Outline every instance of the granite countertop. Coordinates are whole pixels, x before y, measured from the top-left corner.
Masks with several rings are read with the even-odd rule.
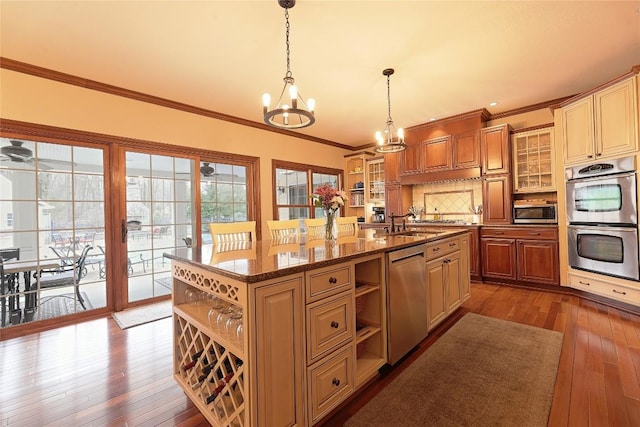
[[[461,234],[468,231],[461,228],[432,229],[407,227],[407,232],[417,234],[409,235],[396,234],[392,235],[381,233],[376,229],[361,230],[357,236],[339,237],[335,243],[322,240],[305,241],[304,239],[283,241],[269,240],[242,242],[232,242],[221,245],[203,245],[201,252],[194,248],[180,248],[164,254],[166,258],[187,263],[227,277],[247,283],[254,283],[347,261],[363,256],[386,252]]]

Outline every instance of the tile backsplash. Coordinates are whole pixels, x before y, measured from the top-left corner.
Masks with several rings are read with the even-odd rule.
[[[424,209],[424,217],[421,219],[432,219],[437,215],[441,215],[444,220],[456,220],[473,221],[473,210],[482,204],[482,181],[478,179],[476,180],[468,180],[445,182],[429,183],[414,185],[412,190],[413,206]]]

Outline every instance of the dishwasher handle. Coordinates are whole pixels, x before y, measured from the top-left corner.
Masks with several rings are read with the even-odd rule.
[[[391,263],[395,263],[396,262],[405,260],[417,256],[424,257],[424,253],[422,252],[418,253],[406,254],[408,255],[398,257],[391,260]]]

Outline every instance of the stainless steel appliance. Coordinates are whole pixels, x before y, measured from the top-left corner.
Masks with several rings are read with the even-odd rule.
[[[569,264],[574,268],[635,280],[640,280],[638,245],[638,230],[634,227],[591,226],[585,225],[568,225]]]
[[[553,203],[532,203],[530,204],[514,204],[513,209],[513,223],[529,223],[533,224],[537,223],[548,224],[557,224],[557,204]]]
[[[566,191],[568,230],[568,245],[569,265],[574,268],[640,281],[639,271],[640,266],[638,243],[637,184],[634,156],[610,161],[605,161],[581,167],[566,168]]]
[[[635,162],[633,156],[620,159],[603,162],[581,167],[566,168],[566,175],[567,181],[566,186],[567,218],[570,223],[622,225],[637,226],[637,199]]]
[[[373,218],[372,222],[377,223],[384,223],[385,221],[385,208],[383,207],[373,207],[372,209],[374,213],[373,214]]]
[[[426,269],[425,250],[424,245],[418,245],[393,251],[387,253],[388,269],[388,363],[393,365],[427,336],[427,310]]]

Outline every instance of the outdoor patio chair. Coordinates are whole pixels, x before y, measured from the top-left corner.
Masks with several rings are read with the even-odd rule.
[[[20,250],[19,248],[0,249],[0,306],[1,304],[0,313],[0,326],[4,327],[6,324],[7,302],[6,294],[13,294],[15,291],[15,287],[17,276],[12,274],[5,274],[4,269],[4,261],[15,260],[19,260]],[[11,301],[16,297],[9,297],[10,301],[10,306],[15,304]]]
[[[85,265],[88,252],[94,248],[88,244],[83,249],[80,255],[72,265],[64,266],[58,269],[52,270],[42,270],[36,274],[40,274],[39,281],[41,290],[74,286],[77,299],[81,306],[86,310],[85,302],[80,292],[79,287],[81,279],[85,277],[87,273],[87,269]],[[62,297],[63,295],[55,295]]]

